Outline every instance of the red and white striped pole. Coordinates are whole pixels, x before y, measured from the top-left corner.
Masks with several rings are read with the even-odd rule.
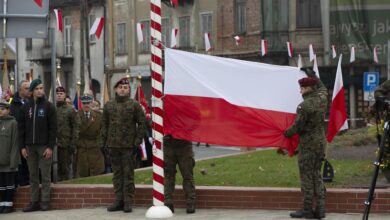
[[[152,86],[152,123],[154,143],[153,150],[153,205],[146,213],[146,218],[163,218],[172,217],[172,213],[170,209],[164,205],[164,171],[163,142],[163,104],[161,99],[163,95],[162,76],[162,56],[161,33],[161,0],[151,0],[151,37],[150,41],[151,45],[151,64]]]

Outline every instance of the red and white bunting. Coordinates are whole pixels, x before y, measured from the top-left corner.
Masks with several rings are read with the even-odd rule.
[[[175,7],[178,7],[179,3],[179,0],[171,0],[171,4]]]
[[[311,63],[314,59],[314,55],[315,55],[314,51],[313,46],[311,43],[309,46],[309,58]]]
[[[100,38],[104,25],[104,17],[97,17],[94,22],[89,32],[89,35],[93,35],[95,34],[98,39]]]
[[[328,124],[327,141],[330,143],[338,132],[342,130],[348,129],[347,116],[347,112],[345,102],[345,100],[343,82],[341,65],[342,59],[342,55],[340,55],[340,56],[337,69],[335,82],[333,92],[332,102],[330,112],[329,122]]]
[[[177,36],[178,30],[177,28],[173,28],[171,34],[171,43],[170,47],[173,48],[175,48],[177,45]]]
[[[380,63],[379,62],[377,53],[377,49],[378,48],[374,47],[373,52],[373,59],[376,64]]]
[[[318,66],[316,55],[315,53],[314,58],[313,70],[318,78],[320,78]]]
[[[332,57],[334,60],[337,56],[336,49],[335,50],[335,45],[330,46],[332,47]]]
[[[58,31],[62,32],[63,30],[62,14],[60,9],[54,9],[55,17],[56,15],[57,27]]]
[[[262,39],[261,42],[261,52],[262,56],[265,56],[268,52],[267,45],[267,41],[264,39]]]
[[[34,0],[34,1],[38,6],[42,8],[43,6],[43,0]]]
[[[290,42],[285,42],[287,43],[287,47],[288,55],[291,59],[293,55],[292,43]]]
[[[351,47],[350,58],[350,63],[351,63],[355,61],[355,47]]]
[[[211,34],[209,33],[205,33],[205,48],[206,52],[209,52],[211,49],[211,42],[210,44]]]
[[[137,28],[137,35],[138,43],[142,43],[144,40],[143,35],[143,31],[144,25],[141,23],[137,23],[136,30]]]
[[[237,47],[240,43],[241,45],[242,40],[243,39],[239,36],[238,35],[234,36],[234,39]]]
[[[303,67],[303,64],[301,54],[299,54],[298,57],[297,65],[299,69]]]

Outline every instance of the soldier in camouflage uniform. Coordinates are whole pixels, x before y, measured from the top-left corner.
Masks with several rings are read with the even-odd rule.
[[[134,185],[134,172],[136,151],[141,143],[145,132],[145,115],[140,104],[132,99],[130,97],[130,88],[129,81],[127,78],[123,78],[115,84],[115,99],[108,102],[104,105],[102,123],[102,130],[101,134],[102,138],[102,147],[108,147],[109,152],[111,157],[113,174],[113,182],[116,202],[106,209],[109,211],[117,211],[122,210],[125,212],[131,212],[134,195],[135,186]]]
[[[183,180],[183,189],[185,193],[186,203],[186,211],[189,215],[195,212],[195,186],[193,174],[193,169],[195,165],[194,154],[192,147],[192,142],[185,140],[180,140],[174,138],[170,135],[164,137],[164,161],[165,167],[164,171],[165,175],[165,205],[170,208],[172,212],[174,212],[173,199],[173,193],[175,189],[175,177],[177,172],[176,167],[178,164]]]
[[[303,209],[289,214],[293,218],[325,218],[325,188],[320,174],[322,162],[324,158],[326,143],[324,128],[324,119],[327,108],[327,94],[322,84],[318,84],[319,78],[307,77],[299,80],[301,91],[304,101],[297,106],[297,115],[294,124],[284,132],[285,137],[290,137],[298,133],[300,140],[298,148],[298,161],[301,185],[301,190],[303,194]],[[317,206],[314,212],[312,208],[313,198],[316,197],[316,202]]]
[[[58,174],[59,180],[66,180],[73,177],[71,176],[75,173],[73,172],[72,167],[73,157],[76,151],[76,145],[79,135],[80,119],[73,107],[68,105],[65,100],[66,96],[66,90],[62,87],[58,87],[56,90],[57,108],[58,135],[57,133],[58,140]]]
[[[77,145],[77,177],[85,177],[97,175],[103,173],[104,169],[104,158],[98,142],[100,138],[101,125],[102,115],[99,111],[92,110],[93,100],[92,96],[85,95],[80,98],[83,104],[82,110],[77,111],[81,121],[79,139]]]

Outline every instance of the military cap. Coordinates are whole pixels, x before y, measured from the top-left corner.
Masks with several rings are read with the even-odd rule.
[[[1,99],[0,102],[0,107],[2,107],[9,108],[10,106],[9,102],[8,102],[5,100]]]
[[[89,103],[93,101],[93,97],[89,95],[83,95],[81,98],[81,102],[84,103]]]
[[[308,87],[316,85],[318,83],[318,79],[313,77],[306,77],[301,79],[297,82],[299,83],[301,87]]]
[[[66,93],[66,91],[64,87],[60,86],[56,88],[56,93],[61,92]]]
[[[125,78],[121,78],[119,81],[118,80],[114,86],[115,89],[118,85],[125,85],[125,84],[129,85],[130,83],[129,84],[129,79],[127,77],[123,77]]]
[[[34,79],[30,84],[29,91],[32,92],[38,85],[42,84],[42,81],[39,79]]]

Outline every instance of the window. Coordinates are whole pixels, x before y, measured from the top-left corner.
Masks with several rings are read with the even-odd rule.
[[[89,30],[90,30],[95,21],[96,17],[95,15],[91,14],[89,16]],[[96,36],[94,35],[89,35],[89,43],[95,43],[96,40]]]
[[[170,21],[169,18],[163,18],[162,21],[162,42],[166,47],[170,47],[170,43],[171,33],[172,29],[171,31]]]
[[[236,32],[238,33],[242,33],[246,32],[246,0],[236,0],[235,5],[235,24]]]
[[[316,28],[321,27],[321,15],[320,0],[297,0],[297,27],[300,28]]]
[[[184,17],[180,17],[179,20],[179,41],[180,47],[186,48],[190,47],[190,16],[186,16]]]
[[[64,55],[67,56],[72,56],[72,29],[71,25],[72,19],[71,17],[65,17],[64,20]]]
[[[32,38],[26,38],[25,40],[26,46],[26,50],[32,50]]]
[[[117,35],[116,50],[116,54],[122,55],[120,54],[126,54],[127,52],[126,34],[126,23],[118,23],[117,26]]]
[[[151,40],[150,33],[150,21],[140,21],[141,25],[143,25],[142,33],[143,35],[143,43],[142,41],[139,45],[140,52],[150,52],[150,38]]]
[[[203,49],[205,46],[205,33],[210,33],[211,35],[211,37],[213,37],[212,32],[212,13],[203,13],[200,15],[201,19],[201,24],[201,42],[200,40]],[[211,42],[211,39],[210,40]]]

